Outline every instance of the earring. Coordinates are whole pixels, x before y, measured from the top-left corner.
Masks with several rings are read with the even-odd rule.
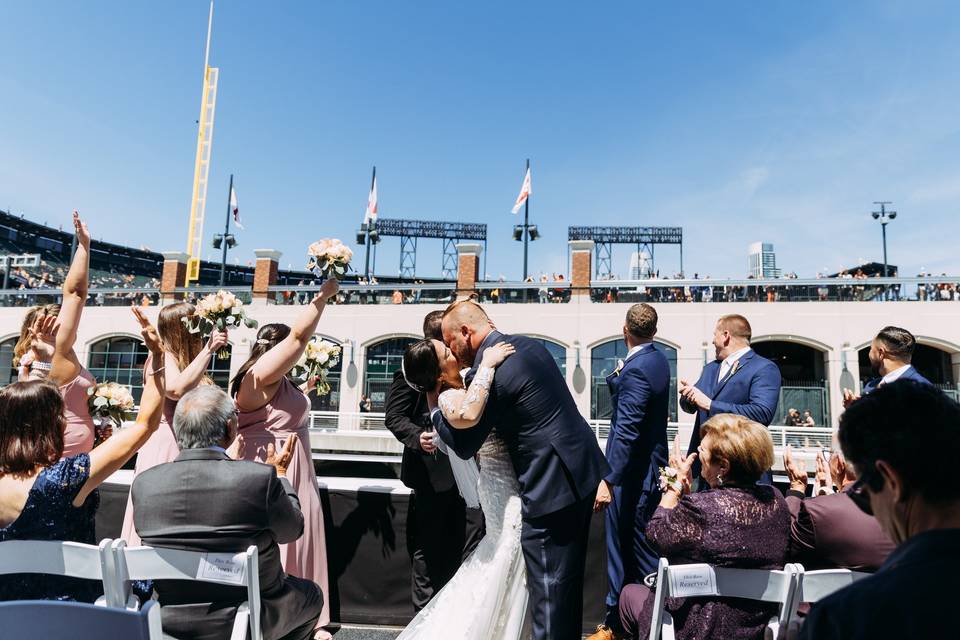
[[[718,485],[722,486],[723,484],[723,479],[722,475],[718,474],[717,477],[717,479]]]

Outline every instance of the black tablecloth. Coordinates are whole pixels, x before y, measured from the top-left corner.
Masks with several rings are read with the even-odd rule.
[[[333,622],[393,625],[405,625],[413,616],[410,594],[410,560],[407,548],[407,517],[409,494],[397,492],[391,493],[375,488],[378,480],[371,480],[369,488],[362,487],[358,490],[320,489],[326,533],[330,585],[331,615]],[[591,629],[603,620],[605,595],[607,586],[603,516],[597,515],[592,519],[584,596],[584,630]],[[127,485],[106,484],[101,487],[101,506],[97,516],[97,539],[119,537],[128,493]]]

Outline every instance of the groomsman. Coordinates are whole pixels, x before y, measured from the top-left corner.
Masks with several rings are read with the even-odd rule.
[[[864,385],[862,394],[867,395],[878,387],[900,379],[910,379],[922,384],[932,384],[914,368],[911,363],[916,341],[915,337],[906,329],[892,326],[887,326],[880,331],[872,342],[868,355],[871,367],[875,377]],[[845,388],[844,393],[844,406],[847,407],[860,397]]]
[[[401,481],[413,491],[407,520],[408,546],[412,563],[412,601],[416,611],[422,609],[456,572],[462,562],[476,547],[483,535],[484,525],[483,514],[479,508],[467,508],[458,490],[448,457],[438,451],[425,396],[408,385],[401,371],[397,371],[387,396],[385,410],[385,425],[404,446],[401,470]],[[424,318],[424,338],[441,339],[440,328],[443,311],[433,311]]]
[[[622,333],[629,353],[607,380],[611,395],[612,413],[605,455],[611,470],[599,484],[594,511],[605,509],[609,591],[605,601],[607,612],[604,622],[588,640],[611,640],[624,634],[619,615],[619,597],[623,585],[641,581],[645,575],[656,571],[658,555],[650,546],[644,534],[647,523],[660,501],[659,468],[667,466],[667,429],[670,383],[670,371],[667,358],[652,345],[657,329],[658,316],[654,308],[646,303],[633,305],[627,313]]]
[[[741,315],[733,314],[720,317],[716,325],[713,337],[716,359],[704,367],[698,381],[692,385],[686,380],[680,380],[680,406],[686,413],[697,413],[688,453],[696,452],[700,442],[700,425],[714,415],[721,413],[739,414],[768,427],[772,421],[778,405],[781,385],[781,375],[775,363],[756,354],[750,347],[752,329],[746,318]],[[702,467],[699,455],[692,468],[693,478],[698,481]]]

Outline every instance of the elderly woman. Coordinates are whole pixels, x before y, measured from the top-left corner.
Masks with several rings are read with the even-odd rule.
[[[773,442],[765,427],[742,416],[731,414],[717,414],[701,426],[701,441],[698,452],[682,459],[676,441],[670,465],[678,471],[678,478],[666,485],[658,508],[648,523],[646,535],[652,546],[672,564],[705,563],[717,566],[753,569],[781,569],[785,561],[789,542],[790,514],[784,498],[776,488],[756,483],[773,464]],[[696,597],[692,598],[667,598],[665,608],[673,617],[677,639],[760,639],[769,618],[776,613],[776,605],[725,598]],[[641,638],[648,634],[652,618],[653,592],[646,586],[635,584],[625,587],[619,601],[622,624],[630,637]],[[689,493],[692,481],[691,466],[698,454],[702,463],[702,476],[711,489],[698,493]]]

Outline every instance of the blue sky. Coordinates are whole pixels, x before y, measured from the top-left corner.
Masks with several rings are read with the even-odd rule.
[[[531,271],[567,272],[566,227],[572,224],[683,226],[686,273],[737,278],[747,273],[747,244],[759,240],[775,243],[779,267],[806,275],[881,257],[880,228],[869,216],[873,200],[892,200],[900,217],[889,227],[890,259],[905,272],[960,272],[955,240],[960,230],[960,5],[949,2],[466,2],[416,1],[263,2],[220,0],[215,9],[212,64],[221,70],[205,243],[222,228],[229,174],[234,172],[244,224],[234,256],[245,264],[256,247],[280,249],[282,265],[302,266],[307,242],[329,235],[351,240],[363,216],[372,165],[378,166],[381,217],[487,222],[490,238],[487,272],[517,280],[522,269],[522,245],[510,240],[512,204],[520,187],[525,157],[534,163],[531,215],[544,237],[531,245]],[[170,2],[8,2],[0,5],[5,54],[0,57],[0,206],[42,222],[66,224],[74,206],[89,219],[95,237],[156,250],[184,249],[191,192],[207,1]],[[417,274],[438,275],[441,264],[440,241],[422,241]],[[397,273],[399,239],[386,239],[378,251],[378,272]],[[678,269],[678,251],[664,247],[655,254],[660,270]],[[627,276],[628,248],[615,253],[615,270]]]

